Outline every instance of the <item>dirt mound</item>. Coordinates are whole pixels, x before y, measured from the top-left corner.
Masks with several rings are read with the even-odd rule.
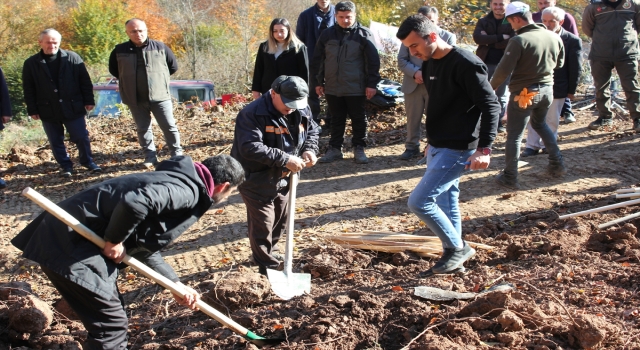
[[[47,329],[53,320],[53,313],[49,305],[32,294],[25,296],[16,296],[9,310],[9,321],[10,327],[18,332],[27,333],[39,333]]]
[[[223,305],[229,310],[235,310],[245,308],[260,303],[268,296],[270,289],[270,285],[266,277],[241,266],[237,271],[230,272],[229,274],[219,273],[214,275],[214,279],[201,282],[198,287],[202,293],[203,299],[207,302],[213,302],[213,305]]]
[[[303,266],[304,271],[310,273],[314,279],[320,277],[324,278],[330,277],[343,272],[345,266],[354,269],[363,268],[367,266],[371,263],[371,257],[358,251],[346,249],[339,246],[331,246],[329,247],[319,247],[312,249],[306,254],[308,257],[306,262]]]

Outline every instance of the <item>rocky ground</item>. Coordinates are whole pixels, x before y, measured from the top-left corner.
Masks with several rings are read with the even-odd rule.
[[[406,207],[407,198],[425,170],[415,162],[397,160],[404,149],[404,112],[401,106],[386,112],[372,112],[370,127],[369,165],[357,165],[350,159],[303,170],[296,206],[295,272],[312,274],[311,293],[285,302],[272,293],[268,281],[248,262],[249,252],[244,205],[236,193],[225,205],[214,208],[162,254],[187,284],[200,290],[211,306],[263,337],[285,339],[274,348],[291,349],[582,349],[640,349],[639,218],[604,230],[597,225],[638,211],[637,205],[564,220],[558,216],[619,202],[613,195],[616,189],[640,185],[639,136],[630,130],[632,122],[618,118],[613,128],[592,132],[585,127],[594,117],[591,109],[578,112],[578,122],[560,127],[560,143],[570,173],[562,179],[545,176],[546,155],[525,158],[521,168],[522,191],[507,191],[494,184],[493,178],[504,164],[504,133],[497,138],[489,170],[467,173],[461,180],[464,239],[493,246],[491,250],[479,250],[464,274],[419,278],[417,274],[428,269],[434,261],[411,253],[384,253],[340,247],[325,239],[330,235],[367,230],[430,235],[429,231]],[[15,149],[0,160],[0,167],[9,185],[0,195],[0,349],[79,349],[87,334],[36,264],[22,258],[8,241],[42,210],[19,194],[28,185],[57,202],[97,182],[135,171],[144,171],[131,119],[93,119],[88,122],[96,160],[106,171],[98,176],[80,170],[70,179],[61,178],[47,146]],[[169,294],[134,271],[124,270],[118,282],[130,315],[129,340],[130,349],[243,349],[255,347],[206,315],[177,306]],[[233,122],[238,106],[211,113],[178,110],[178,121],[187,153],[197,160],[212,155],[229,152],[233,134]],[[439,301],[413,295],[417,286],[436,287],[447,291],[480,293],[471,299]]]

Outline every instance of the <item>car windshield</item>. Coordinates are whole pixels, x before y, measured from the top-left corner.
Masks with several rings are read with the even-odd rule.
[[[94,95],[96,103],[95,108],[91,111],[90,116],[96,116],[100,115],[111,116],[120,116],[120,111],[116,105],[122,103],[122,101],[119,92],[115,90],[94,90]]]

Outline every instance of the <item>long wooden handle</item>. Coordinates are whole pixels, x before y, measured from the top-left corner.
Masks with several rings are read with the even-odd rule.
[[[30,187],[28,187],[23,190],[22,194],[37,204],[73,229],[81,235],[101,248],[105,247],[105,241],[91,230],[57,205]],[[184,290],[181,286],[161,275],[133,257],[126,255],[123,262],[170,291],[174,294],[178,295],[183,298],[186,294]],[[199,309],[203,312],[239,334],[248,338],[255,339],[255,334],[218,311],[199,299],[196,304]]]
[[[292,273],[293,247],[294,224],[295,214],[295,207],[296,191],[298,179],[298,173],[292,172],[290,176],[290,184],[288,206],[287,234],[285,247],[284,274],[288,276]]]

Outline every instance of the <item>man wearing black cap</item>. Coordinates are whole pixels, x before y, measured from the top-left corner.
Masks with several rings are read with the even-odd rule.
[[[261,273],[266,274],[266,268],[276,269],[280,262],[272,254],[275,245],[286,228],[289,184],[289,171],[298,172],[307,167],[313,166],[317,162],[318,142],[318,125],[313,121],[308,102],[308,87],[303,79],[293,76],[280,76],[274,81],[270,90],[241,110],[237,117],[231,156],[240,162],[246,173],[246,181],[238,188],[247,209],[248,233],[254,261],[258,266]]]

